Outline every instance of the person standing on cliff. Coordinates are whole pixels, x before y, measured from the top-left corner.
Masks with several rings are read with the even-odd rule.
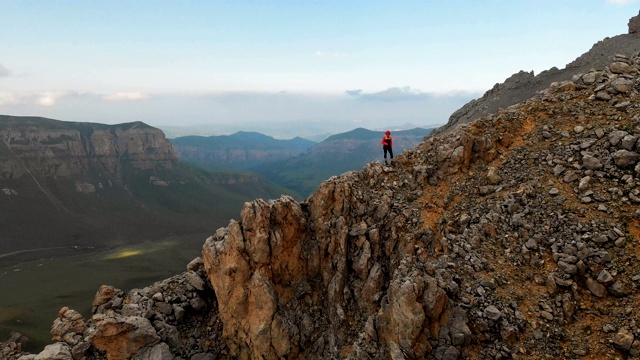
[[[388,129],[385,133],[385,135],[382,139],[383,150],[385,162],[385,164],[389,164],[387,162],[387,152],[389,153],[391,161],[393,161],[393,149],[392,151],[393,144],[393,140],[391,136],[391,133]]]

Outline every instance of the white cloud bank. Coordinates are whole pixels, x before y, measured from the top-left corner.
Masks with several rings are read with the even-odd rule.
[[[476,94],[461,92],[457,93],[445,94],[422,92],[421,90],[412,88],[408,86],[402,87],[393,87],[379,92],[367,93],[360,89],[349,90],[345,91],[346,94],[363,100],[374,101],[394,102],[415,101],[426,101],[440,98],[461,96],[462,97],[470,98]]]
[[[0,92],[0,108],[1,106],[14,105],[18,104],[21,102],[19,98],[13,94],[9,92]]]
[[[363,126],[370,129],[393,128],[406,124],[417,126],[428,126],[446,123],[451,113],[472,99],[482,95],[462,93],[442,95],[422,92],[411,87],[395,87],[376,92],[349,90],[341,94],[271,93],[250,92],[240,93],[201,93],[197,94],[163,93],[146,94],[137,92],[125,92],[109,94],[83,93],[71,91],[52,91],[33,93],[0,92],[0,113],[19,116],[42,116],[59,120],[96,122],[109,124],[142,121],[155,127],[198,127],[198,134],[214,135],[229,134],[240,130],[261,132],[268,135],[286,138],[297,136],[309,137],[321,134],[333,134],[347,131]],[[180,135],[190,135],[182,130]],[[148,99],[144,101],[132,100]]]
[[[39,96],[36,100],[36,104],[41,106],[48,107],[54,106],[59,99],[69,94],[65,91],[47,91],[49,92],[44,92],[39,95]]]
[[[45,91],[47,92],[36,93],[17,94],[10,92],[0,92],[0,107],[5,107],[15,105],[23,105],[39,107],[52,107],[62,98],[70,93],[66,91]],[[36,112],[34,107],[34,112]]]
[[[103,99],[110,101],[133,101],[147,99],[148,99],[150,95],[139,92],[121,92],[119,93],[111,94],[103,96]]]

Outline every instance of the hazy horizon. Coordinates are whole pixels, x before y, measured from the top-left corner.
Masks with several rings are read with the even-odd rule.
[[[288,136],[303,136],[307,133],[338,133],[361,126],[371,129],[400,126],[409,123],[424,127],[445,124],[452,112],[520,70],[539,73],[552,67],[562,68],[604,38],[626,33],[628,19],[638,14],[637,0],[500,1],[496,0],[444,2],[436,1],[325,1],[321,2],[245,1],[224,2],[174,1],[44,2],[30,0],[0,2],[0,30],[6,42],[0,44],[0,114],[20,116],[39,116],[68,121],[82,121],[112,124],[139,121],[161,128],[192,127],[246,130],[265,128],[290,130]]]

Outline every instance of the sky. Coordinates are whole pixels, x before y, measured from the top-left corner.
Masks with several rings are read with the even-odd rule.
[[[562,68],[604,38],[626,33],[628,20],[639,13],[639,0],[401,0],[251,1],[47,0],[1,0],[0,5],[0,114],[49,117],[61,120],[98,122],[112,124],[139,120],[164,129],[207,132],[213,136],[239,130],[254,130],[288,136],[312,132],[338,132],[357,127],[376,128],[444,124],[452,112],[519,70],[540,72],[554,66]]]

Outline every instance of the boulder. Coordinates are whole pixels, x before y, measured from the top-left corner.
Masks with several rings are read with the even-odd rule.
[[[92,319],[95,323],[95,327],[90,329],[88,336],[88,340],[97,348],[106,351],[109,360],[115,360],[126,359],[130,357],[146,346],[158,343],[160,339],[152,325],[148,319],[136,316],[126,317],[116,314],[112,316],[97,314]]]
[[[72,336],[76,334],[81,334],[84,332],[85,322],[81,314],[74,310],[64,307],[59,311],[58,315],[53,324],[51,330],[52,339],[56,341],[62,341],[68,333]]]
[[[73,360],[73,358],[70,349],[66,344],[59,342],[45,346],[44,350],[35,356],[33,360]]]
[[[625,150],[619,150],[614,153],[613,156],[616,165],[620,168],[626,169],[635,167],[636,163],[640,160],[640,154],[632,151]]]

